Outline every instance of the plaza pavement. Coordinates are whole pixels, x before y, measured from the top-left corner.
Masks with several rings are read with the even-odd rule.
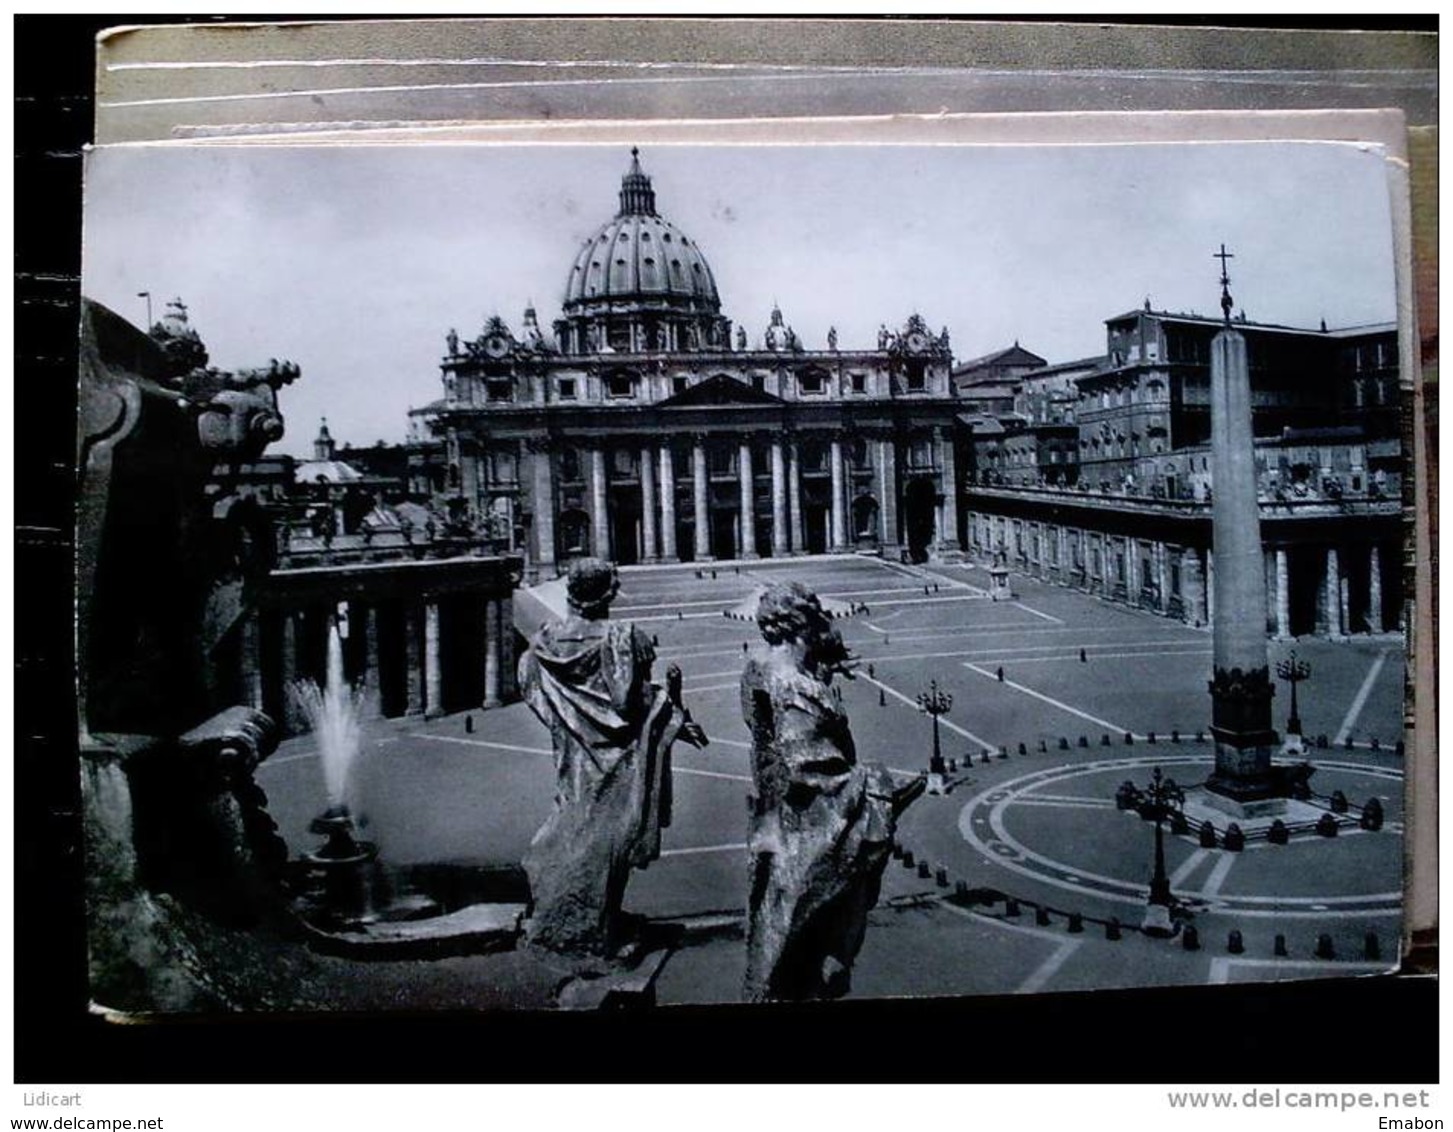
[[[659,642],[658,679],[670,661],[683,668],[685,702],[713,740],[707,749],[676,748],[675,814],[659,861],[631,881],[627,909],[663,920],[741,913],[746,885],[747,732],[741,718],[736,684],[756,627],[722,616],[768,580],[795,577],[821,594],[867,604],[867,612],[840,624],[863,666],[842,688],[860,756],[910,774],[927,766],[931,727],[914,700],[934,679],[954,700],[942,723],[945,755],[959,764],[949,796],[923,798],[904,816],[898,840],[931,870],[892,863],[854,977],[854,995],[1009,993],[1305,977],[1384,970],[1395,962],[1401,870],[1401,759],[1392,749],[1400,733],[1403,655],[1400,637],[1272,643],[1273,664],[1294,647],[1314,673],[1297,695],[1306,734],[1328,736],[1312,786],[1324,795],[1341,788],[1355,804],[1377,795],[1388,812],[1383,832],[1300,837],[1284,848],[1255,843],[1243,853],[1201,848],[1190,838],[1167,837],[1167,866],[1175,893],[1195,910],[1201,951],[1138,933],[1153,844],[1152,826],[1113,806],[1114,789],[1127,778],[1143,785],[1156,764],[1187,786],[1210,772],[1211,747],[1194,739],[1208,724],[1210,633],[1014,575],[1015,602],[987,601],[985,573],[971,567],[910,567],[848,557],[728,564],[627,568],[613,616],[633,620]],[[358,802],[384,862],[514,865],[552,803],[549,734],[521,704],[466,716],[386,721],[371,729],[357,777]],[[322,780],[307,736],[287,743],[258,773],[282,832],[295,853],[315,843],[306,822],[322,808]],[[739,994],[742,942],[729,934],[674,953],[656,983],[661,1002],[731,1001]],[[511,980],[510,959],[493,956],[431,964],[439,979],[415,970],[407,1002],[470,1004],[470,983]],[[974,905],[952,896],[959,886],[1018,899],[1018,916],[1002,900]],[[1332,936],[1334,960],[1312,954],[1323,933]],[[1368,932],[1378,936],[1382,960],[1364,958]],[[1243,954],[1226,950],[1232,929],[1243,933]],[[1106,939],[1106,920],[1125,924],[1120,941]],[[1279,727],[1287,709],[1283,684],[1274,707]],[[1067,931],[1072,911],[1084,917],[1084,932]],[[1048,925],[1036,923],[1034,907],[1053,909]],[[1287,956],[1272,955],[1275,935],[1285,936]]]

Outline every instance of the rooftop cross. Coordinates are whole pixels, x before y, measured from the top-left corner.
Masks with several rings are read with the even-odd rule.
[[[1213,253],[1213,258],[1220,258],[1222,268],[1220,281],[1222,289],[1221,305],[1225,322],[1229,325],[1231,318],[1231,312],[1233,305],[1233,300],[1229,291],[1230,280],[1227,271],[1227,260],[1234,257],[1233,253],[1227,252],[1223,243],[1218,253]]]

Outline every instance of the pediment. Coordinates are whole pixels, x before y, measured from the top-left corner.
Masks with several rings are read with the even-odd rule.
[[[692,407],[722,405],[778,405],[783,403],[780,398],[754,387],[726,374],[717,374],[659,403],[657,408]]]

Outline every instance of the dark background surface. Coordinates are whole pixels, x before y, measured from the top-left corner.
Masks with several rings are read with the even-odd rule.
[[[91,136],[95,32],[120,23],[209,22],[214,16],[15,16],[16,152],[15,618],[16,712],[15,1079],[17,1083],[201,1082],[836,1081],[1032,1083],[1286,1081],[1313,1083],[1431,1082],[1438,1080],[1436,979],[1387,978],[992,999],[838,1003],[825,1007],[679,1008],[632,1015],[544,1015],[176,1020],[133,1026],[109,1025],[87,1014],[71,649],[74,408],[80,249],[81,151]],[[1400,17],[1387,27],[1436,30],[1436,19]],[[1153,22],[1247,23],[1220,18]],[[1352,27],[1322,18],[1317,27]]]

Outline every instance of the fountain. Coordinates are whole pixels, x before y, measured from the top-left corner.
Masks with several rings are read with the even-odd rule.
[[[336,615],[330,619],[324,685],[305,679],[289,689],[315,737],[324,777],[327,807],[310,825],[311,831],[327,838],[323,846],[302,856],[308,867],[323,876],[323,901],[320,918],[333,928],[357,929],[375,917],[372,898],[373,867],[378,849],[372,842],[357,840],[352,807],[352,772],[361,750],[362,691],[347,684],[344,673],[342,644],[346,630],[346,606],[341,602]]]

